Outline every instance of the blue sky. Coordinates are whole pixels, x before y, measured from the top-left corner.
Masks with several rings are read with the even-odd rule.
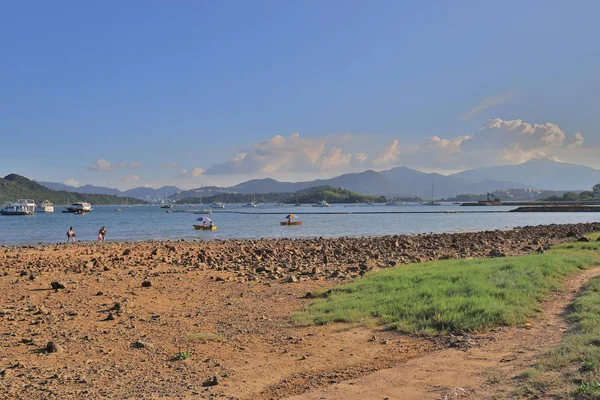
[[[596,20],[600,7],[596,1],[560,2],[556,1],[498,2],[305,1],[301,2],[264,1],[188,2],[169,1],[85,2],[80,1],[24,2],[0,0],[0,176],[13,172],[44,181],[88,183],[123,188],[171,183],[187,188],[210,184],[233,184],[249,178],[271,176],[280,180],[312,179],[371,168],[380,169],[403,165],[422,170],[447,173],[481,166],[518,163],[533,158],[548,158],[600,168],[599,101],[600,31]]]

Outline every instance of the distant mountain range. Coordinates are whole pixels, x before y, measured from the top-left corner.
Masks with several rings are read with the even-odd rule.
[[[77,187],[60,183],[48,182],[37,182],[40,184],[50,189],[55,190],[88,194],[106,194],[124,197],[129,197],[150,201],[167,198],[182,190],[174,186],[166,186],[156,189],[145,187],[140,187],[131,189],[124,191],[112,188],[88,185]]]
[[[452,175],[459,178],[472,182],[479,182],[485,179],[492,180],[512,180],[537,189],[552,190],[578,191],[583,190],[590,190],[595,184],[600,183],[600,170],[580,165],[563,163],[542,159],[536,159],[521,164],[473,169]]]
[[[397,197],[407,197],[416,196],[426,199],[452,197],[458,194],[480,194],[505,189],[521,189],[532,188],[546,190],[591,190],[592,186],[600,182],[600,171],[589,167],[546,160],[532,160],[518,165],[478,168],[447,176],[435,173],[425,173],[405,167],[398,167],[378,172],[371,170],[355,173],[344,174],[330,179],[321,179],[303,182],[280,182],[270,178],[250,180],[230,187],[223,188],[214,186],[185,190],[172,186],[155,189],[141,187],[122,192],[116,189],[98,187],[89,185],[78,187],[70,187],[66,185],[46,182],[39,182],[50,188],[85,193],[110,194],[148,200],[161,200],[166,196],[172,199],[195,198],[226,192],[235,193],[290,193],[316,186],[326,186],[339,187],[366,195]]]

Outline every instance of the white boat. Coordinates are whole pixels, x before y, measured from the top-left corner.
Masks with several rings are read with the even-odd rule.
[[[165,204],[160,207],[162,208],[169,209],[173,207],[173,205],[171,204]]]
[[[399,206],[403,204],[403,202],[401,201],[391,201],[387,203],[386,202],[386,206]]]
[[[39,205],[38,210],[40,212],[46,212],[50,213],[54,212],[54,207],[52,203],[48,200],[45,200]]]
[[[128,198],[127,196],[125,204],[122,206],[125,208],[131,208],[131,207],[128,203]]]
[[[202,209],[204,210],[195,211],[192,213],[197,214],[212,214],[212,210],[208,209]]]
[[[225,208],[225,204],[220,202],[214,202],[210,204],[210,207],[215,208]]]
[[[322,200],[321,202],[311,205],[314,207],[330,207],[330,205],[326,200]]]
[[[3,208],[0,211],[0,215],[31,215],[35,214],[35,208],[36,210],[35,201],[26,199],[21,199],[14,202],[9,202],[5,203]]]
[[[78,202],[70,205],[65,208],[67,209],[62,212],[69,213],[73,213],[80,214],[92,211],[92,208],[90,203],[84,202]]]
[[[250,202],[243,206],[243,207],[247,207],[256,208],[260,206],[255,202],[255,196],[253,200],[253,201]]]

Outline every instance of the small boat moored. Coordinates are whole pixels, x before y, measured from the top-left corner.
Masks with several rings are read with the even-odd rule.
[[[50,213],[54,212],[54,207],[52,203],[48,200],[44,200],[38,207],[38,211],[41,212],[46,212]]]
[[[63,210],[63,213],[84,214],[93,210],[90,203],[84,202],[77,202],[79,203],[74,203],[69,206],[66,207],[66,210]]]
[[[5,203],[4,207],[0,211],[0,215],[8,215],[6,216],[12,215],[16,216],[21,215],[34,215],[36,207],[33,200],[24,199],[20,199],[15,202],[9,202]]]
[[[212,214],[212,210],[208,209],[204,209],[200,211],[195,211],[192,213],[197,214]]]
[[[321,202],[311,205],[314,207],[330,207],[330,205],[326,200],[322,200]]]

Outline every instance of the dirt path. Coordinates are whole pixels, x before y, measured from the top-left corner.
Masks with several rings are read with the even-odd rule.
[[[289,399],[345,399],[458,399],[486,399],[510,397],[510,379],[529,367],[549,349],[558,345],[567,326],[564,316],[567,306],[572,302],[583,285],[592,278],[600,274],[600,268],[594,268],[567,279],[564,291],[553,293],[541,306],[541,313],[526,326],[510,328],[499,328],[487,335],[474,336],[467,340],[475,345],[466,350],[454,349],[439,350],[411,360],[397,367],[378,371],[372,374],[306,393]]]

